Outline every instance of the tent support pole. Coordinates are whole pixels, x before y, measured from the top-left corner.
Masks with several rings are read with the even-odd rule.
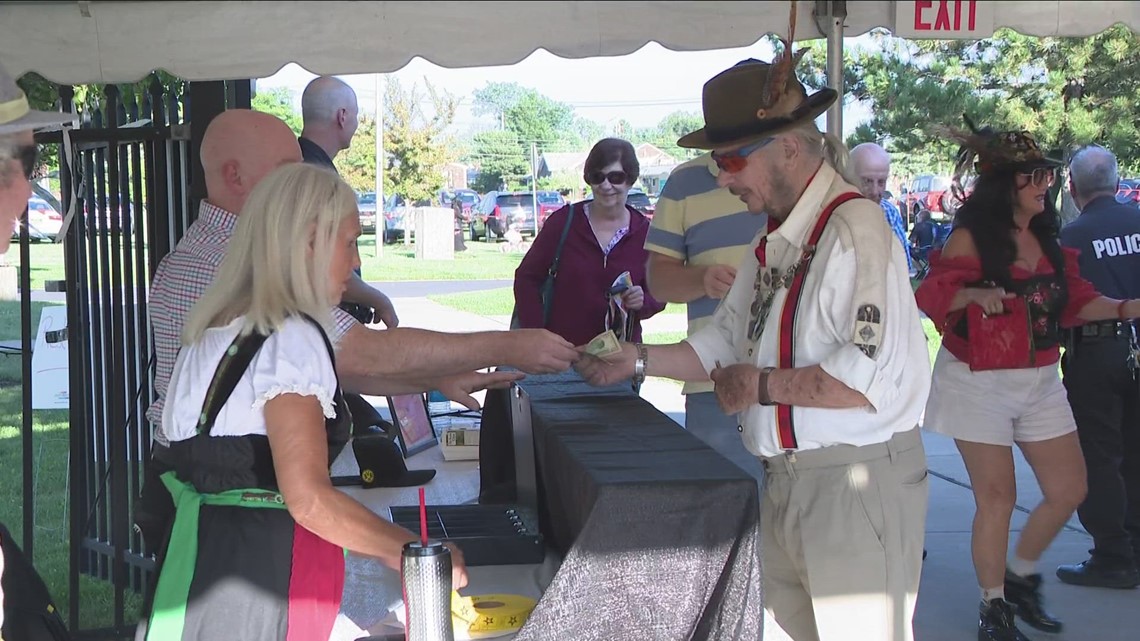
[[[842,113],[845,89],[843,79],[843,52],[844,20],[847,14],[847,3],[843,1],[817,1],[814,13],[816,24],[821,34],[827,38],[827,62],[826,69],[828,86],[838,92],[840,98],[827,110],[827,132],[843,138]]]

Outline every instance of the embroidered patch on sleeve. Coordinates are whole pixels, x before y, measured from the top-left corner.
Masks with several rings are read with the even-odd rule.
[[[866,304],[860,306],[857,311],[853,342],[860,349],[870,358],[875,358],[882,340],[882,321],[880,309],[874,305]]]

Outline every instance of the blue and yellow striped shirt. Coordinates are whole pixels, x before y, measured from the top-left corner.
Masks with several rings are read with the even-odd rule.
[[[706,153],[675,168],[667,180],[660,195],[645,246],[647,250],[684,261],[687,265],[702,266],[722,264],[738,267],[744,259],[756,234],[766,227],[767,216],[750,213],[740,199],[716,184],[716,167],[710,154]],[[705,295],[688,303],[688,336],[709,322],[719,302]],[[712,383],[686,383],[684,394],[712,391]]]

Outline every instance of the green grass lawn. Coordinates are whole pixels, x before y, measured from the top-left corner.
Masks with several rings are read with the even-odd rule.
[[[363,279],[367,281],[471,280],[512,279],[523,254],[499,252],[498,243],[466,242],[466,251],[456,252],[453,260],[416,260],[414,245],[405,246],[402,242],[384,246],[381,257],[377,255],[374,239],[365,235],[359,242]]]
[[[33,413],[33,438],[35,493],[35,528],[34,563],[67,620],[69,562],[67,470],[69,445],[67,412],[62,410],[38,410]],[[22,430],[21,360],[19,356],[0,355],[0,489],[0,519],[22,544]],[[113,625],[113,589],[110,583],[80,576],[81,626],[86,629]],[[0,340],[20,339],[20,311],[18,302],[0,301]],[[141,597],[127,592],[127,617],[136,616],[141,608]],[[33,303],[33,327],[38,327],[40,312],[46,303]]]
[[[382,256],[377,256],[374,238],[367,235],[359,240],[363,279],[367,281],[469,280],[512,279],[523,255],[516,253],[504,254],[498,250],[498,243],[466,242],[466,251],[456,252],[454,260],[416,260],[414,245],[406,246],[401,243],[384,246]],[[45,280],[64,280],[64,262],[63,245],[46,243],[30,244],[31,281],[33,290],[43,291]],[[20,264],[19,248],[15,243],[6,256],[10,264]]]
[[[455,309],[488,317],[499,316],[511,316],[514,304],[513,288],[506,287],[474,292],[463,292],[451,294],[444,294],[428,296],[430,300]],[[666,308],[662,313],[671,314],[684,314],[686,310],[684,304],[668,304]]]

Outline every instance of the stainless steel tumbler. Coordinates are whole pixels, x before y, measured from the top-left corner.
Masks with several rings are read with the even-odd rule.
[[[405,544],[402,551],[401,574],[406,613],[406,627],[405,632],[407,641],[454,641],[451,610],[452,576],[452,560],[450,550],[438,541],[430,541],[425,545],[417,541]]]

